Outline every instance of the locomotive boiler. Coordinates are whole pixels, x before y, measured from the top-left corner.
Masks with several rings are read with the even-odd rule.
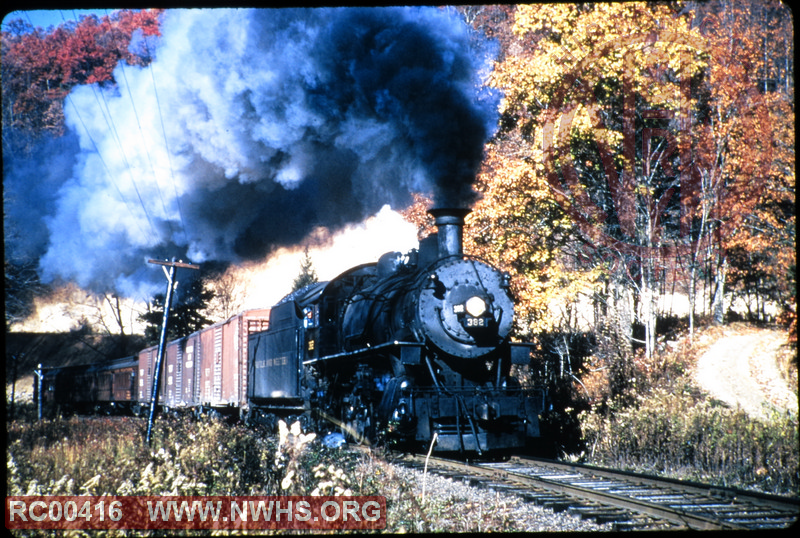
[[[316,427],[332,423],[353,440],[427,447],[436,436],[435,451],[479,453],[520,448],[539,435],[538,417],[544,407],[544,391],[536,387],[522,387],[512,373],[512,365],[530,365],[530,347],[509,341],[515,310],[509,290],[509,276],[481,260],[462,253],[463,221],[469,209],[432,209],[438,231],[421,242],[420,248],[404,255],[395,251],[382,256],[378,262],[354,267],[328,282],[318,283],[289,295],[271,309],[269,329],[249,337],[248,418],[257,421],[288,414],[309,417]]]

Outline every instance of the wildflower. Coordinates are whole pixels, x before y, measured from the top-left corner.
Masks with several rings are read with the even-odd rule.
[[[299,421],[297,421],[292,424],[290,433],[296,437],[300,436],[302,432],[301,430],[301,426]]]
[[[120,485],[117,489],[116,495],[125,496],[134,495],[135,487],[133,483],[130,479],[125,479]]]
[[[51,489],[50,494],[55,495],[62,493],[70,494],[72,492],[73,480],[69,478],[69,476],[65,474],[53,485]]]
[[[19,480],[18,470],[15,462],[13,456],[9,453],[7,465],[8,477],[8,481],[11,485],[9,492],[12,495],[17,495],[21,494],[22,490]]]
[[[287,441],[289,432],[285,422],[283,420],[279,420],[278,424],[279,428],[279,444],[278,442],[279,447],[285,445]]]
[[[29,496],[38,495],[42,495],[42,489],[36,480],[37,479],[32,479],[29,484],[29,486],[25,495]]]
[[[90,479],[80,488],[84,495],[91,495],[93,490],[99,483],[101,476],[99,473]]]
[[[175,492],[174,495],[178,495],[178,493],[177,493],[187,478],[183,474],[179,474],[173,481],[171,485],[171,490]]]
[[[325,476],[324,468],[324,464],[319,464],[312,469],[315,478],[321,478]]]
[[[284,478],[281,483],[281,488],[284,490],[288,489],[292,484],[292,479],[295,475],[295,471],[291,469]]]

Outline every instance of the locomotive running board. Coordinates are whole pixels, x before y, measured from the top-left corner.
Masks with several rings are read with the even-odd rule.
[[[303,365],[312,365],[317,363],[345,358],[361,357],[374,352],[394,348],[400,348],[400,359],[403,364],[412,365],[417,365],[421,363],[423,345],[415,342],[409,342],[395,341],[347,352],[339,353],[305,361],[303,361]],[[529,365],[531,354],[534,349],[534,344],[512,342],[509,344],[512,364],[523,365]]]
[[[400,358],[402,363],[411,365],[420,364],[422,353],[422,344],[411,342],[395,341],[347,352],[339,353],[305,361],[303,361],[303,365],[312,365],[317,363],[347,358],[360,357],[380,351],[387,350],[394,348],[399,348],[400,352]]]

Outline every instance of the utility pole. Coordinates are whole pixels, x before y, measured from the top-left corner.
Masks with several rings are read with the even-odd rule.
[[[172,301],[173,291],[175,286],[174,281],[175,272],[177,267],[198,270],[199,266],[182,262],[170,261],[163,261],[151,259],[147,262],[158,265],[162,265],[168,280],[167,294],[165,300],[163,321],[160,335],[157,359],[154,372],[148,423],[146,437],[146,441],[149,447],[151,440],[151,435],[155,412],[158,402],[160,383],[160,377],[165,349],[167,333],[167,325]],[[169,266],[169,271],[165,268]]]

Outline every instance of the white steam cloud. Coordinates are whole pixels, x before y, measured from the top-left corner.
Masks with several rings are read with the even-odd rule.
[[[432,193],[439,205],[468,205],[474,201],[472,184],[486,142],[496,125],[498,96],[481,85],[491,46],[476,36],[453,12],[427,7],[411,8],[223,10],[170,10],[165,13],[160,42],[148,44],[155,59],[146,67],[119,66],[114,73],[115,85],[75,87],[64,105],[68,135],[42,145],[33,160],[8,159],[4,167],[6,223],[19,232],[5,245],[17,255],[39,258],[42,278],[71,280],[86,288],[149,295],[164,279],[144,262],[151,257],[232,263],[263,258],[278,247],[297,244],[316,226],[336,230],[374,214],[386,203],[398,208],[409,204],[411,191]]]

